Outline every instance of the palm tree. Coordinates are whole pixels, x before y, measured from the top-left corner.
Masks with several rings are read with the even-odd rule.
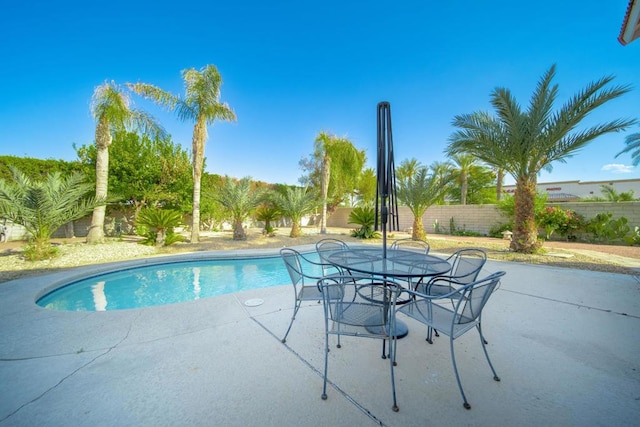
[[[185,95],[184,99],[149,84],[140,83],[128,85],[131,90],[144,97],[152,100],[176,113],[181,121],[195,121],[192,140],[193,164],[193,201],[191,243],[199,243],[200,217],[201,180],[203,171],[205,144],[208,136],[207,131],[207,125],[211,125],[217,120],[232,121],[236,120],[236,115],[227,104],[219,102],[222,79],[215,65],[208,65],[200,70],[188,69],[182,71],[185,88]]]
[[[534,205],[538,172],[543,169],[550,171],[554,161],[563,161],[601,135],[622,130],[633,124],[634,120],[618,119],[583,130],[575,130],[580,122],[591,112],[605,103],[622,95],[631,89],[627,86],[606,87],[614,77],[605,77],[592,83],[576,94],[557,111],[553,112],[553,105],[558,93],[558,85],[552,85],[555,69],[555,64],[542,76],[531,98],[528,110],[523,111],[508,89],[496,88],[491,95],[491,102],[496,112],[496,118],[485,112],[479,112],[455,116],[453,123],[459,130],[451,135],[447,154],[466,153],[471,154],[490,165],[502,168],[516,179],[515,202],[515,221],[511,249],[517,252],[528,253],[536,251],[538,247]]]
[[[446,185],[448,190],[451,190],[454,177],[454,172],[452,163],[448,161],[440,162],[442,161],[433,161],[429,167],[431,173],[441,182]],[[442,193],[440,197],[436,200],[434,204],[441,205],[445,204],[445,200],[447,196],[447,193]]]
[[[496,200],[499,201],[502,199],[502,191],[504,179],[504,173],[505,173],[503,168],[496,166],[494,166],[494,170],[496,174]]]
[[[315,195],[306,188],[298,187],[288,187],[284,193],[275,193],[273,199],[283,216],[291,218],[292,224],[290,237],[298,237],[302,235],[300,227],[300,223],[303,216],[314,211],[317,206]]]
[[[457,153],[450,156],[450,157],[453,162],[453,168],[452,172],[460,186],[460,190],[461,194],[460,199],[460,204],[466,205],[468,189],[468,181],[470,176],[475,170],[479,168],[478,159],[474,156],[470,154],[461,153]]]
[[[410,159],[406,159],[402,161],[395,171],[397,180],[405,180],[411,177],[413,177],[422,166],[419,161],[415,157]]]
[[[356,190],[357,192],[358,199],[356,204],[373,204],[375,201],[377,181],[375,169],[371,168],[367,168],[362,171],[359,177]]]
[[[409,208],[414,216],[412,238],[424,240],[426,236],[422,220],[422,217],[429,206],[434,204],[448,191],[448,187],[437,175],[429,173],[429,169],[423,166],[417,165],[417,169],[413,176],[409,176],[397,181],[397,196],[398,200]]]
[[[103,84],[95,88],[91,105],[91,112],[96,121],[95,142],[97,150],[96,161],[96,199],[106,201],[107,197],[109,164],[109,147],[112,143],[114,131],[121,130],[139,131],[143,133],[162,138],[166,137],[165,131],[153,118],[143,111],[131,108],[131,103],[127,94],[114,81]],[[106,205],[102,204],[94,208],[90,227],[87,237],[87,243],[98,243],[104,239],[104,225]]]
[[[631,152],[632,160],[632,165],[637,166],[640,162],[640,132],[628,135],[625,140],[626,148],[614,156],[617,157],[624,153]]]
[[[246,240],[246,235],[243,223],[255,209],[259,204],[262,198],[262,192],[252,188],[251,177],[246,177],[237,181],[225,175],[225,180],[221,189],[213,197],[228,211],[231,216],[233,224],[233,240]]]
[[[0,178],[0,215],[24,227],[32,240],[29,245],[33,248],[34,260],[48,257],[52,254],[50,240],[52,234],[62,225],[85,216],[98,204],[103,202],[92,197],[85,197],[93,188],[93,184],[87,181],[83,174],[75,173],[63,178],[59,172],[50,173],[43,181],[33,181],[16,168],[11,167],[14,182],[8,182]]]
[[[328,205],[329,188],[330,180],[339,181],[352,183],[351,188],[355,187],[365,161],[364,152],[357,150],[347,138],[340,138],[325,132],[321,132],[315,140],[316,150],[321,159],[321,185],[322,211],[320,227],[320,233],[325,235],[326,231],[327,203]],[[344,188],[342,185],[338,188]]]
[[[626,192],[619,193],[612,185],[601,185],[601,191],[607,201],[613,202],[617,202],[634,201],[634,191],[630,190]]]

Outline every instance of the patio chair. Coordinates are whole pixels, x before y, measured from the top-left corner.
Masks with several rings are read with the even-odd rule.
[[[424,253],[427,256],[430,250],[430,245],[426,241],[418,239],[408,238],[404,239],[400,239],[394,240],[390,246],[390,251],[397,250],[407,250]],[[413,289],[416,287],[416,279],[412,278],[407,278],[404,282],[406,283],[406,287]]]
[[[456,288],[475,281],[486,262],[487,256],[485,250],[474,248],[467,248],[456,251],[446,259],[452,266],[451,270],[444,276],[435,276],[425,283],[421,281],[415,286],[415,290],[430,295],[442,295],[450,293]],[[426,340],[431,344],[433,343],[432,338],[433,331],[429,328]],[[441,281],[437,279],[444,277],[452,281]],[[435,336],[439,337],[438,331],[435,329]]]
[[[394,370],[395,357],[393,352],[396,347],[392,343],[396,341],[395,326],[395,317],[391,316],[395,308],[397,297],[402,291],[402,287],[391,281],[364,284],[355,282],[350,275],[326,277],[318,281],[323,297],[325,332],[325,349],[324,380],[322,396],[323,401],[327,399],[327,386],[329,343],[329,335],[337,335],[337,347],[341,348],[341,336],[380,339],[384,342],[389,341],[389,358],[393,404],[392,409],[397,412],[398,408],[396,400]],[[363,292],[367,287],[384,299],[380,301],[373,301],[362,296],[368,293]]]
[[[319,255],[321,260],[326,262],[326,258],[332,254],[336,252],[347,250],[349,248],[346,242],[333,238],[326,238],[317,242],[315,245],[316,250]]]
[[[487,352],[481,326],[481,315],[486,303],[498,285],[505,272],[501,271],[493,274],[483,279],[472,282],[458,288],[452,286],[453,292],[442,295],[430,295],[414,291],[406,291],[416,299],[402,306],[397,305],[394,314],[402,313],[426,325],[430,328],[436,329],[450,338],[450,352],[456,379],[464,402],[463,406],[467,409],[472,408],[468,402],[461,383],[454,351],[454,340],[471,330],[475,328],[479,333],[481,343],[485,356],[490,367],[495,381],[500,381]],[[444,299],[447,300],[452,299],[455,303],[453,309],[448,308],[448,305],[437,304]],[[452,282],[452,279],[441,277],[435,281]],[[395,348],[392,352],[395,358],[396,352]]]
[[[398,239],[392,242],[390,249],[394,250],[395,249],[399,249],[416,250],[428,254],[430,249],[430,245],[426,241],[418,239],[407,238],[405,239]]]
[[[311,301],[316,300],[319,304],[322,300],[322,294],[316,282],[329,274],[339,275],[340,273],[338,269],[329,264],[325,264],[311,260],[292,248],[282,248],[280,253],[291,279],[294,291],[294,311],[290,323],[284,336],[280,342],[285,343],[286,339],[298,312],[303,301]],[[332,274],[330,271],[332,266],[334,270]]]

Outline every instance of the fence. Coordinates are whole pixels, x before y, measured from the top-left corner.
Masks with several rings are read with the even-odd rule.
[[[428,234],[436,232],[449,233],[452,223],[456,230],[465,230],[487,235],[493,226],[507,221],[496,205],[438,205],[429,207],[422,218],[425,230]],[[575,202],[571,203],[549,203],[548,206],[558,206],[565,210],[570,209],[584,216],[587,220],[594,217],[600,213],[611,213],[613,218],[626,217],[631,227],[640,226],[640,202]],[[333,227],[356,227],[356,224],[348,224],[348,218],[352,208],[339,208],[327,219],[327,225]],[[400,230],[406,230],[413,226],[413,215],[408,207],[400,206],[399,211],[399,220]]]
[[[446,234],[450,232],[451,224],[455,225],[456,230],[465,230],[487,235],[493,226],[508,221],[495,205],[438,205],[429,207],[422,218],[425,230],[428,234],[437,232]],[[565,209],[571,209],[584,216],[587,220],[601,213],[611,213],[613,218],[626,217],[631,227],[640,226],[640,202],[569,202],[567,203],[549,203],[548,206],[557,206]],[[55,232],[53,237],[86,237],[91,221],[91,215],[61,227]],[[335,210],[327,220],[327,226],[335,227],[356,228],[355,224],[348,224],[348,218],[352,208],[343,207]],[[407,230],[413,226],[413,215],[408,207],[400,206],[399,211],[399,222],[400,230]],[[24,228],[18,225],[7,223],[8,240],[23,240],[27,237]],[[123,213],[118,212],[113,216],[109,215],[104,223],[110,225],[116,220],[125,226],[131,220],[126,218]],[[123,228],[123,232],[129,231]]]

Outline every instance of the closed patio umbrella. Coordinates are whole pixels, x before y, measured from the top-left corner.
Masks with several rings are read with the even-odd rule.
[[[398,207],[397,205],[395,171],[390,106],[389,102],[380,102],[377,106],[377,185],[376,196],[375,229],[377,232],[379,224],[381,228],[383,239],[383,254],[385,259],[387,244],[386,240],[387,228],[388,226],[390,231],[399,230]],[[389,222],[389,215],[391,219]]]

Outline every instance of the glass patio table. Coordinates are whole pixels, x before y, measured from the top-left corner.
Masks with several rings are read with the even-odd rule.
[[[404,249],[386,249],[386,257],[382,247],[369,247],[365,248],[351,248],[333,252],[321,257],[326,262],[350,272],[355,272],[371,276],[372,280],[381,279],[381,285],[388,279],[400,284],[404,283],[410,286],[423,278],[436,276],[445,274],[451,269],[451,265],[444,259],[421,252]],[[396,321],[396,333],[398,339],[408,335],[408,329],[404,322]],[[408,301],[400,301],[396,303],[401,304]]]

